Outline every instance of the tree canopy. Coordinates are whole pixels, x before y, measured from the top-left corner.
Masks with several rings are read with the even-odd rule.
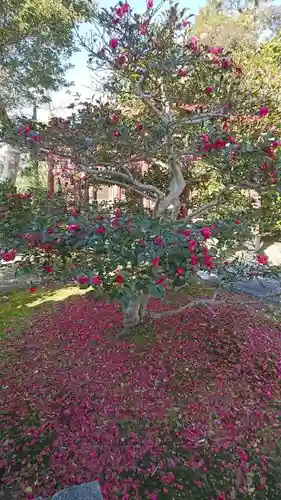
[[[0,99],[3,120],[6,110],[35,100],[39,101],[46,97],[46,90],[58,90],[62,85],[66,85],[65,73],[69,66],[69,58],[77,47],[75,33],[75,28],[79,23],[88,19],[91,14],[91,6],[87,0],[8,0],[0,4]]]

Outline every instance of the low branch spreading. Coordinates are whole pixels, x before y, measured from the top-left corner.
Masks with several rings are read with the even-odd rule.
[[[154,201],[160,197],[163,197],[163,193],[156,187],[152,185],[143,183],[133,178],[131,174],[114,170],[109,168],[86,167],[82,165],[77,165],[80,169],[103,183],[115,184],[124,187],[130,188],[142,195]]]

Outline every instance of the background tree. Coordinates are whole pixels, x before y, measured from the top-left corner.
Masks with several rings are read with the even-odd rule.
[[[46,100],[46,91],[56,91],[60,88],[70,84],[65,78],[66,71],[71,67],[69,60],[74,51],[78,50],[75,30],[80,23],[90,18],[91,12],[91,6],[87,0],[77,0],[73,1],[65,0],[39,1],[21,0],[17,1],[9,0],[1,3],[0,12],[0,135],[10,143],[12,139],[7,133],[12,124],[11,110],[18,110],[21,105],[38,105]],[[19,160],[19,152],[15,146],[11,149],[7,144],[2,149],[3,174],[15,182],[15,175],[10,175],[11,171],[17,171]]]

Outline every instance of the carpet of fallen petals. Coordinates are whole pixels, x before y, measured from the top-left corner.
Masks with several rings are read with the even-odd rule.
[[[242,305],[223,304],[213,312],[201,309],[187,311],[180,315],[162,318],[147,326],[144,337],[140,334],[125,340],[114,340],[114,333],[121,324],[121,316],[116,305],[95,303],[84,297],[76,297],[37,315],[21,337],[13,340],[14,357],[1,362],[0,473],[3,488],[17,482],[22,492],[22,498],[33,498],[34,494],[47,496],[68,485],[99,480],[105,500],[120,499],[179,499],[278,498],[267,491],[278,491],[278,484],[272,486],[271,462],[280,432],[280,414],[281,338],[279,329],[271,327]],[[158,312],[164,307],[159,301],[151,301],[150,308]]]

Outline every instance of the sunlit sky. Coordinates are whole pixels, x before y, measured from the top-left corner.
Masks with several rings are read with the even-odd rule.
[[[74,66],[67,74],[67,79],[75,84],[70,89],[72,95],[77,92],[80,94],[82,99],[91,97],[95,91],[95,85],[90,71],[87,67],[87,51],[82,49],[80,52],[75,54],[70,61]],[[60,116],[66,116],[70,113],[65,107],[73,101],[73,97],[63,90],[55,94],[51,94],[53,110],[54,114]],[[196,14],[200,8],[204,5],[205,0],[178,0],[179,5],[189,9],[190,13]],[[146,5],[146,0],[129,0],[128,2],[134,10],[141,13],[145,11]],[[46,106],[38,109],[38,119],[42,121],[48,120],[49,116],[49,112]],[[117,0],[99,0],[99,4],[106,8],[117,4]],[[84,36],[91,28],[89,25],[81,26],[80,33]],[[31,110],[25,110],[30,114],[31,114]],[[155,0],[155,6],[159,2]]]

